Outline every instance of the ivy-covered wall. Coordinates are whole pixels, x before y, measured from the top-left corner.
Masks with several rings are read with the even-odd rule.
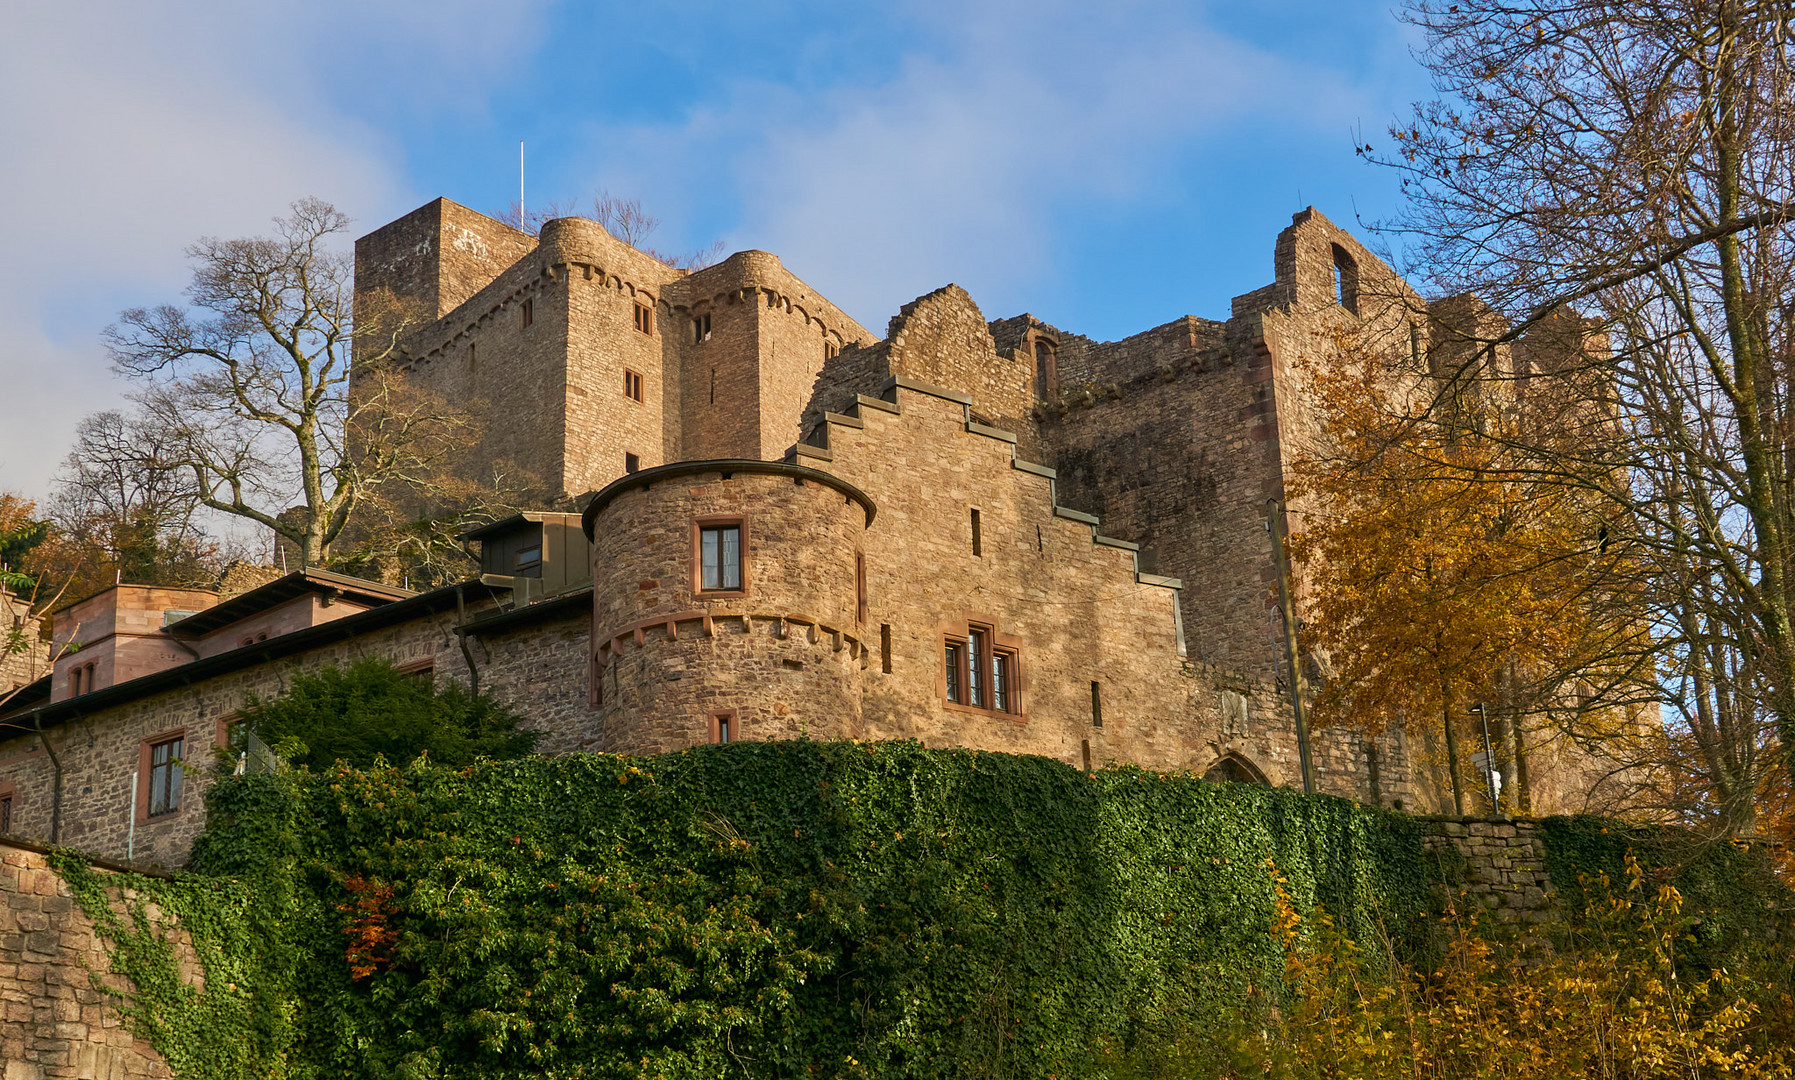
[[[131,919],[112,919],[116,959],[138,983],[134,1021],[184,1078],[256,1076],[540,1077],[1089,1076],[1095,1045],[1275,992],[1283,957],[1272,941],[1272,860],[1299,905],[1324,904],[1357,937],[1381,923],[1400,953],[1424,948],[1439,860],[1423,857],[1424,821],[1338,799],[1126,769],[1085,773],[1047,759],[892,744],[789,742],[712,746],[660,757],[534,758],[455,770],[426,766],[232,779],[212,789],[212,825],[195,850],[200,880],[141,883],[139,893],[182,914],[207,969],[203,992],[169,974],[172,961]],[[101,891],[81,886],[82,906],[106,906]]]

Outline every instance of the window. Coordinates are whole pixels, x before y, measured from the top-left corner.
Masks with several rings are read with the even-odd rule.
[[[1103,724],[1102,716],[1101,687],[1100,682],[1094,680],[1090,683],[1091,703],[1091,720],[1093,728],[1101,728]]]
[[[1012,714],[1020,714],[1020,678],[1018,641],[999,635],[989,626],[969,623],[964,632],[951,631],[943,637],[944,695],[949,703],[977,709]]]
[[[81,695],[81,668],[77,666],[70,669],[67,682],[68,686],[68,696],[72,698]]]
[[[147,817],[153,817],[178,812],[183,775],[182,760],[184,738],[177,737],[150,745],[149,753]]]
[[[434,664],[431,659],[402,665],[397,669],[398,673],[414,684],[427,691],[434,690]]]
[[[522,302],[521,309],[521,324],[523,328],[529,328],[533,323],[533,299],[526,299]]]
[[[96,685],[96,668],[95,663],[89,662],[85,667],[85,692],[90,693],[94,692]]]
[[[652,308],[639,302],[634,304],[634,326],[637,331],[652,335],[654,322]]]
[[[1038,397],[1046,397],[1054,386],[1055,380],[1055,357],[1053,344],[1043,339],[1037,338],[1034,344],[1036,371],[1036,392]]]
[[[882,672],[888,674],[892,672],[892,634],[890,624],[881,624],[881,662]]]
[[[539,541],[518,549],[514,562],[514,576],[540,577],[542,570],[542,545]]]
[[[1355,260],[1340,245],[1333,245],[1334,282],[1337,302],[1348,311],[1356,315],[1358,311],[1358,276]]]
[[[865,557],[863,553],[856,551],[855,560],[856,584],[856,625],[864,625],[867,615],[867,591]]]
[[[970,510],[970,521],[972,554],[976,557],[982,557],[982,541],[980,511],[975,508]]]
[[[742,540],[742,527],[740,522],[699,526],[699,543],[700,591],[738,591],[743,589]]]
[[[625,368],[623,376],[625,396],[634,401],[643,402],[643,377],[638,373]]]
[[[638,454],[625,452],[625,469],[626,473],[634,473],[640,470],[640,458]]]
[[[709,404],[715,404],[716,400],[716,371],[713,367],[710,372],[709,387]]]
[[[470,372],[476,369],[477,359],[476,344],[470,343],[467,350],[467,367]]]
[[[4,795],[0,795],[0,835],[6,835],[13,832],[13,796],[10,792]]]
[[[831,342],[825,341],[824,346],[824,357],[825,361],[832,359],[838,355],[840,350],[838,346]]]
[[[702,343],[710,340],[712,332],[711,314],[707,313],[693,316],[692,324],[694,333],[694,343]]]
[[[741,739],[736,710],[731,709],[714,711],[709,714],[709,721],[711,742],[715,744],[727,744]]]

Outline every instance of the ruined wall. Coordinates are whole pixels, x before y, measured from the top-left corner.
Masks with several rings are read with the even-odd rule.
[[[1465,888],[1484,903],[1498,921],[1537,923],[1549,922],[1559,914],[1554,887],[1547,872],[1545,841],[1538,822],[1503,818],[1463,818],[1429,819],[1423,847],[1433,857],[1451,851],[1464,861]]]
[[[92,982],[97,973],[109,991],[128,995],[134,988],[120,976],[110,975],[110,959],[90,920],[77,906],[69,889],[42,852],[0,840],[0,1063],[5,1080],[168,1078],[172,1075],[159,1053],[125,1027],[115,1002]],[[185,981],[203,985],[189,937],[173,925],[168,933]]]
[[[40,638],[40,621],[31,614],[29,601],[0,586],[0,635],[7,635],[15,631],[20,632],[22,648],[0,658],[0,696],[43,677],[48,668],[49,648]]]
[[[817,473],[766,473],[726,467],[681,475],[649,475],[602,493],[588,516],[593,538],[594,600],[591,638],[599,684],[594,696],[604,730],[604,749],[615,752],[657,752],[712,741],[711,713],[732,710],[736,738],[851,737],[857,733],[864,648],[856,610],[856,555],[861,551],[868,509]],[[710,521],[740,524],[744,548],[742,589],[706,592],[696,586],[697,529]]]

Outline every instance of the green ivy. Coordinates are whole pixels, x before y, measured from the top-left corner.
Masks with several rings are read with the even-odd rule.
[[[260,1075],[304,1077],[1027,1077],[1095,1075],[1092,1048],[1153,1035],[1166,1023],[1279,993],[1282,958],[1267,931],[1273,912],[1272,860],[1300,910],[1322,904],[1350,936],[1387,935],[1401,959],[1426,948],[1436,861],[1423,858],[1422,822],[1340,799],[1119,767],[1088,774],[1048,759],[962,750],[804,740],[705,747],[657,757],[578,755],[447,767],[430,763],[230,778],[209,792],[210,826],[195,846],[192,878],[130,885],[191,932],[206,972],[204,993],[180,983],[172,952],[143,917],[109,917],[101,880],[67,858],[61,864],[115,949],[115,967],[143,988],[129,1015],[184,1080]]]

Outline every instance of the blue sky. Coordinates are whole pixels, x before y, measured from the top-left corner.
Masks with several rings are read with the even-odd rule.
[[[345,208],[365,232],[439,194],[484,211],[516,198],[518,140],[527,143],[529,201],[588,199],[597,189],[640,199],[664,223],[652,243],[662,249],[763,247],[877,333],[904,301],[955,280],[994,318],[1027,310],[1068,330],[1113,339],[1188,314],[1224,317],[1231,297],[1270,282],[1273,239],[1292,213],[1311,203],[1342,224],[1391,212],[1396,182],[1352,156],[1358,131],[1374,140],[1428,88],[1409,52],[1414,37],[1386,5],[1285,0],[1241,4],[948,0],[885,4],[347,2],[150,5],[101,0],[13,11],[0,54],[0,304],[0,487],[42,496],[82,414],[117,405],[129,388],[109,373],[98,335],[122,307],[176,299],[187,275],[182,249],[198,236],[256,234],[294,198],[316,194]]]

